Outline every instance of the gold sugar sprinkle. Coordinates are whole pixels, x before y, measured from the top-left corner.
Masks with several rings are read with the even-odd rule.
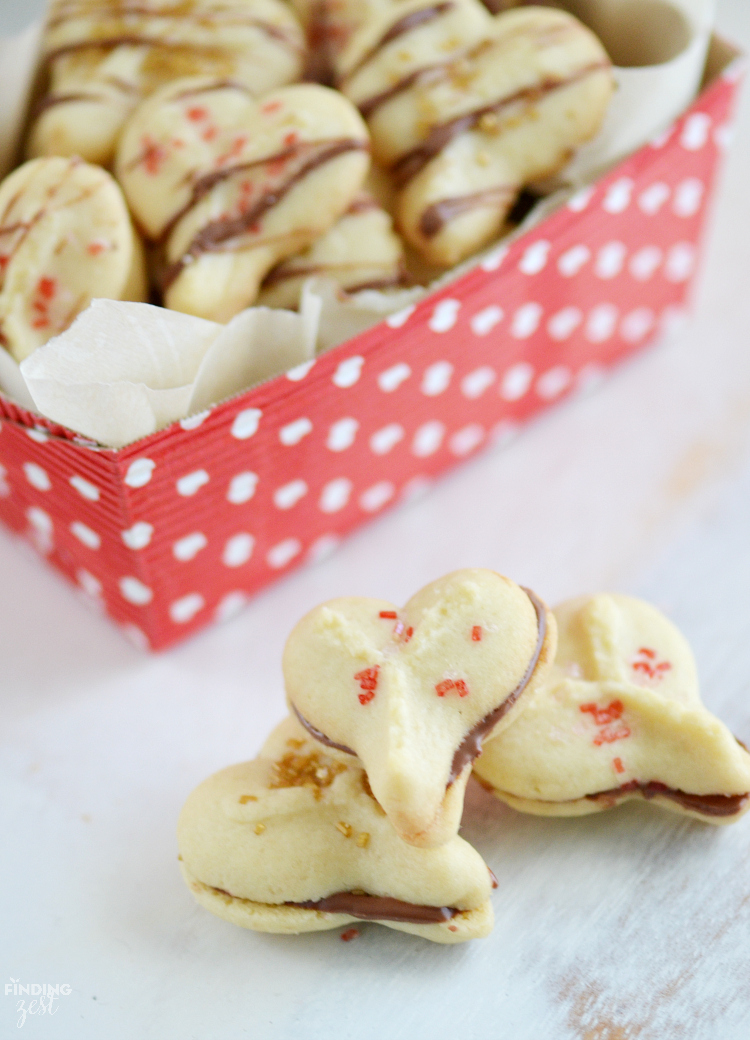
[[[182,862],[183,860],[183,858],[181,854],[178,854],[178,861]]]
[[[361,848],[366,848],[369,844],[370,838],[370,834],[367,832],[361,832],[356,839],[356,845]]]
[[[305,743],[304,739],[293,738],[289,738],[286,742],[287,746],[292,748],[298,750],[303,747]]]
[[[352,826],[342,821],[336,822],[336,827],[344,837],[348,838],[352,836],[353,830]]]
[[[490,133],[497,131],[499,123],[497,115],[491,112],[487,112],[480,117],[479,124],[480,130]]]
[[[346,765],[329,758],[314,750],[311,754],[301,755],[290,751],[274,763],[269,788],[306,787],[311,789],[316,800],[320,800],[323,789],[331,785],[336,775],[346,770]]]
[[[265,832],[266,828],[266,825],[262,823],[257,823],[254,829],[255,835],[259,835]]]
[[[239,797],[239,803],[244,805],[250,802],[257,802],[258,798],[253,795],[246,794]]]

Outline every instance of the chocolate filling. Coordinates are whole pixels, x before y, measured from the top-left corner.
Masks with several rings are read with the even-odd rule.
[[[676,802],[684,808],[711,817],[723,817],[734,816],[744,808],[750,798],[750,792],[737,795],[703,795],[693,794],[670,788],[662,783],[655,781],[643,782],[634,780],[619,787],[584,796],[591,801],[616,801],[623,795],[639,790],[645,799],[650,799],[659,796],[664,797]]]
[[[454,754],[451,769],[446,787],[449,787],[465,767],[480,755],[483,742],[497,724],[516,702],[528,685],[541,656],[547,632],[547,619],[545,606],[532,590],[525,588],[523,590],[531,601],[537,616],[538,628],[537,642],[531,659],[523,676],[515,688],[500,705],[488,714],[467,733]],[[291,704],[292,709],[303,727],[317,740],[323,744],[352,755],[357,753],[347,746],[333,741],[304,718],[295,705]]]
[[[316,901],[288,902],[283,905],[315,910],[329,913],[344,914],[363,920],[381,920],[418,924],[429,924],[446,922],[461,912],[450,907],[436,907],[409,903],[394,898],[349,892],[340,892]]]
[[[377,42],[356,64],[346,75],[343,79],[348,80],[370,61],[385,47],[403,35],[438,18],[453,9],[455,3],[449,2],[443,2],[430,7],[419,9],[410,13],[393,23]]]
[[[447,223],[466,212],[479,208],[498,208],[508,205],[515,195],[517,190],[515,186],[500,186],[464,196],[443,199],[427,207],[422,214],[419,223],[419,231],[426,238],[432,238],[441,232]]]
[[[442,124],[433,126],[422,143],[396,161],[391,168],[397,185],[402,188],[458,136],[475,128],[485,116],[495,116],[504,109],[517,104],[533,105],[552,92],[570,86],[596,72],[611,68],[611,62],[598,62],[585,67],[570,76],[559,79],[549,78],[533,86],[522,89],[513,94]]]
[[[161,283],[162,291],[166,290],[192,261],[203,253],[224,251],[229,243],[245,234],[270,210],[288,194],[291,189],[309,173],[341,155],[351,151],[365,151],[369,148],[366,142],[353,139],[343,139],[330,142],[311,142],[315,147],[310,149],[312,154],[302,162],[296,171],[276,188],[267,192],[248,210],[236,217],[216,220],[209,223],[196,234],[186,252],[163,272]],[[278,156],[270,156],[252,163],[243,164],[209,174],[199,180],[194,186],[190,202],[168,224],[161,236],[162,240],[169,234],[179,220],[208,192],[219,182],[240,171],[286,157],[285,153]],[[289,157],[300,149],[289,149]]]

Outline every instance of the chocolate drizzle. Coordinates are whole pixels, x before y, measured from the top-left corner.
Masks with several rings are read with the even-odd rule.
[[[427,207],[423,212],[419,222],[419,231],[426,238],[432,238],[439,234],[447,223],[464,213],[479,208],[498,208],[509,205],[517,191],[517,186],[498,186],[483,191],[463,196],[443,199]]]
[[[348,892],[340,892],[316,901],[288,902],[283,905],[336,914],[343,914],[363,920],[381,920],[417,924],[438,924],[450,920],[461,911],[451,908],[413,904],[390,897]]]
[[[572,85],[597,72],[611,68],[611,62],[598,62],[589,65],[564,78],[549,78],[449,121],[432,127],[420,145],[405,154],[392,165],[391,170],[398,187],[402,188],[423,170],[427,164],[444,150],[456,137],[477,127],[484,117],[493,116],[514,105],[521,104],[529,106],[541,101],[548,94]]]
[[[537,618],[538,627],[537,642],[531,659],[523,676],[515,688],[502,703],[487,715],[468,732],[454,754],[447,787],[459,776],[463,769],[481,754],[483,743],[497,724],[514,705],[530,682],[541,656],[547,632],[547,618],[546,607],[533,591],[524,587],[524,591],[533,605]]]
[[[267,191],[247,210],[235,217],[229,217],[209,222],[196,234],[185,253],[175,262],[168,266],[162,275],[161,286],[164,292],[187,266],[203,253],[226,251],[229,243],[248,233],[259,220],[289,193],[291,189],[313,170],[348,152],[369,150],[366,142],[354,139],[339,140],[308,143],[308,154],[291,175],[274,189]],[[190,201],[170,221],[160,236],[161,241],[165,240],[180,220],[217,184],[231,176],[254,167],[293,158],[300,155],[301,149],[297,146],[275,156],[268,156],[250,163],[240,164],[207,174],[194,183]]]
[[[724,795],[720,794],[706,795],[693,794],[669,787],[662,783],[655,781],[645,782],[634,780],[621,786],[585,796],[589,801],[611,801],[614,805],[622,796],[639,791],[647,800],[659,796],[674,801],[684,808],[711,817],[727,817],[736,815],[745,807],[750,797],[750,792],[736,795]]]
[[[446,787],[450,786],[465,767],[480,755],[483,742],[502,718],[514,705],[530,682],[541,656],[547,632],[547,612],[545,606],[531,589],[523,588],[534,608],[537,617],[538,631],[536,645],[531,659],[524,674],[518,684],[502,703],[476,724],[465,736],[454,754],[449,777]],[[356,755],[355,751],[345,745],[334,742],[304,718],[295,705],[291,704],[292,709],[301,724],[318,742],[351,755]]]
[[[440,17],[454,8],[454,3],[449,1],[440,3],[413,11],[393,23],[380,38],[347,73],[343,80],[349,80],[377,55],[381,50],[394,41],[409,32]]]

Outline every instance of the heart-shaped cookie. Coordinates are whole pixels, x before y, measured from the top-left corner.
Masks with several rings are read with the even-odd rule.
[[[257,760],[232,767],[212,776],[192,793],[182,811],[177,829],[183,877],[199,902],[214,913],[241,926],[260,931],[294,933],[335,928],[357,920],[370,920],[441,943],[453,943],[488,935],[494,921],[489,895],[494,880],[478,853],[458,835],[436,850],[415,849],[401,841],[373,797],[360,763],[350,756],[345,764],[328,755],[291,717],[273,731]]]
[[[324,276],[332,279],[346,292],[353,293],[367,289],[382,290],[402,286],[406,281],[403,244],[393,229],[392,219],[371,195],[363,192],[357,196],[347,211],[330,230],[302,253],[293,257],[274,268],[265,279],[258,300],[258,305],[280,308],[296,309],[305,280],[313,276]]]
[[[409,843],[429,847],[447,841],[457,832],[472,761],[480,753],[483,741],[509,724],[522,707],[528,693],[540,683],[555,650],[555,626],[538,598],[493,571],[475,569],[455,572],[423,588],[401,609],[386,601],[352,597],[327,602],[306,615],[292,631],[284,651],[283,668],[288,701],[312,736],[342,753],[357,754],[366,769],[373,792],[401,837]]]
[[[224,323],[255,300],[262,279],[275,264],[311,244],[345,212],[360,188],[369,168],[369,140],[366,127],[355,108],[340,93],[312,83],[281,88],[257,100],[242,85],[200,78],[174,82],[144,102],[126,125],[118,149],[116,172],[137,220],[160,249],[164,260],[161,278],[165,306]]]
[[[579,146],[592,137],[601,125],[614,88],[610,59],[594,34],[567,12],[537,7],[511,10],[493,17],[478,0],[411,0],[368,22],[356,35],[341,59],[340,87],[367,118],[373,138],[375,159],[389,168],[400,189],[397,211],[399,226],[406,238],[430,263],[452,265],[470,255],[497,235],[522,186],[558,172]]]
[[[48,71],[48,89],[36,107],[28,144],[28,155],[76,155],[107,166],[112,160],[121,126],[140,101],[168,82],[190,75],[208,75],[240,82],[258,95],[299,78],[305,61],[304,33],[290,8],[278,0],[142,0],[54,0],[50,5],[42,45],[42,60]]]
[[[512,727],[487,743],[483,757],[474,765],[477,776],[497,797],[519,810],[544,815],[581,815],[606,809],[630,799],[645,798],[707,822],[719,824],[733,821],[750,807],[750,756],[720,721],[701,705],[695,666],[689,646],[678,630],[656,609],[645,602],[621,595],[599,595],[566,602],[555,610],[559,632],[558,651],[550,677],[530,697],[525,713]]]
[[[146,292],[143,250],[133,231],[124,198],[116,182],[105,170],[77,159],[51,157],[29,161],[15,170],[0,184],[0,343],[20,362],[45,342],[65,330],[94,298],[143,300]]]

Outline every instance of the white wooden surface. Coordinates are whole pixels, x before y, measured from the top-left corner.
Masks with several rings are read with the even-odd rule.
[[[644,595],[668,611],[695,645],[706,703],[750,742],[750,228],[750,97],[745,99],[693,316],[686,328],[623,369],[594,395],[566,406],[529,429],[511,448],[483,456],[445,481],[420,502],[384,519],[349,541],[328,561],[294,576],[255,602],[238,620],[162,657],[141,657],[14,539],[0,533],[1,773],[4,796],[0,810],[0,982],[70,984],[54,1016],[30,1016],[18,1031],[15,996],[0,994],[0,1034],[69,1040],[109,1038],[311,1040],[334,1037],[489,1040],[745,1040],[750,1034],[750,818],[726,829],[705,828],[647,806],[631,806],[595,818],[551,821],[517,815],[474,789],[463,832],[483,853],[501,882],[494,898],[497,924],[491,938],[459,948],[442,948],[369,924],[347,945],[333,932],[293,939],[241,932],[194,906],[177,873],[174,827],[180,805],[191,788],[213,770],[251,756],[284,711],[279,659],[286,632],[301,613],[322,599],[352,592],[402,601],[425,582],[457,566],[493,566],[536,589],[551,602],[579,592],[606,588]],[[750,2],[720,0],[719,27],[750,49]]]

